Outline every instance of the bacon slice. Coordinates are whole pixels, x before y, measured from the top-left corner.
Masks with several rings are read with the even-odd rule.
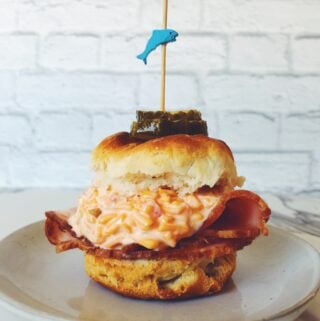
[[[205,222],[199,232],[192,237],[181,240],[176,247],[159,251],[149,250],[138,245],[134,244],[125,247],[121,249],[104,249],[94,246],[90,241],[83,237],[80,238],[76,236],[71,227],[67,222],[70,212],[46,212],[45,232],[49,241],[56,246],[57,253],[75,248],[81,249],[97,256],[122,259],[153,259],[168,258],[172,259],[177,258],[195,258],[204,256],[211,258],[229,254],[241,249],[245,246],[250,244],[260,233],[267,235],[269,231],[265,225],[270,216],[270,210],[266,203],[257,195],[249,191],[243,190],[227,192],[223,195],[218,205],[213,209],[211,214]]]
[[[210,235],[222,238],[229,238],[256,237],[261,233],[264,235],[268,235],[268,230],[265,224],[269,219],[271,212],[267,204],[256,194],[250,191],[244,190],[233,190],[222,195],[221,199],[217,205],[212,211],[208,219],[204,223],[199,232],[201,233],[209,228]]]
[[[82,250],[88,250],[93,247],[92,243],[85,238],[80,238],[72,231],[72,227],[67,222],[68,218],[72,211],[65,212],[61,212],[49,211],[46,212],[45,233],[50,243],[56,246],[56,251],[59,253],[71,249],[78,248]]]
[[[251,243],[253,238],[233,239],[220,239],[215,237],[200,235],[185,239],[178,243],[177,247],[173,249],[168,249],[157,251],[149,250],[138,245],[134,244],[127,246],[122,249],[104,249],[94,246],[91,242],[84,238],[78,238],[73,232],[71,227],[67,222],[67,216],[65,213],[51,211],[46,213],[47,218],[45,225],[45,230],[48,240],[56,246],[57,253],[71,249],[78,248],[94,255],[107,258],[126,259],[158,259],[162,258],[171,259],[193,259],[203,257],[212,258],[233,253],[238,250]]]

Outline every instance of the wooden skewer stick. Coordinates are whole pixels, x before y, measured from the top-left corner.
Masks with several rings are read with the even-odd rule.
[[[165,110],[165,106],[166,82],[166,44],[162,45],[162,59],[161,78],[161,98],[160,107],[162,112],[166,111]],[[168,0],[162,0],[164,1],[163,6],[163,29],[167,29],[168,8]]]

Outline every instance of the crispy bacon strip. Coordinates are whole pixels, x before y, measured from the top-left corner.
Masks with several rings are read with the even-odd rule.
[[[132,259],[184,258],[185,259],[205,256],[211,258],[220,256],[232,253],[251,243],[260,233],[267,235],[269,231],[265,225],[270,216],[270,210],[266,203],[258,196],[250,191],[242,190],[238,190],[229,192],[223,195],[219,203],[212,211],[211,215],[203,225],[199,232],[192,237],[181,240],[175,248],[156,251],[146,249],[138,245],[134,244],[127,246],[120,250],[116,249],[109,250],[96,247],[88,240],[83,237],[77,237],[68,223],[67,220],[70,213],[54,212],[55,211],[46,212],[45,232],[49,241],[56,246],[57,253],[75,248],[83,250],[95,255],[109,258]]]
[[[204,223],[199,232],[202,233],[209,228],[210,235],[222,238],[229,238],[256,237],[261,233],[264,235],[268,235],[268,230],[265,224],[269,219],[271,212],[267,204],[255,193],[245,190],[233,190],[222,195],[222,196],[218,204],[212,211],[208,219]]]
[[[211,239],[201,243],[190,244],[183,246],[158,251],[152,250],[148,250],[144,248],[139,248],[139,247],[132,251],[118,250],[107,250],[99,248],[91,249],[88,252],[95,255],[107,258],[128,259],[183,259],[187,260],[205,257],[209,259],[233,253],[238,250],[251,243],[253,239],[235,239],[229,240],[215,239]]]
[[[57,253],[71,249],[78,248],[94,255],[107,258],[128,259],[158,259],[162,258],[171,259],[193,259],[203,257],[212,258],[233,253],[238,250],[251,243],[253,238],[233,239],[221,239],[214,237],[201,235],[186,239],[178,243],[177,247],[173,249],[167,249],[159,251],[148,250],[138,245],[134,244],[127,246],[120,250],[116,249],[109,250],[96,247],[89,241],[84,238],[79,238],[75,235],[67,221],[67,217],[64,213],[51,211],[46,213],[47,218],[45,225],[45,230],[48,240],[56,246]]]
[[[50,243],[56,246],[56,251],[59,253],[74,248],[78,248],[85,251],[90,249],[94,247],[91,242],[84,238],[78,238],[72,230],[71,226],[68,224],[67,219],[71,212],[60,212],[50,211],[46,212],[45,233]]]

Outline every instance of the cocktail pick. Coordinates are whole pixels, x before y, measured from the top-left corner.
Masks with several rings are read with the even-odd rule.
[[[167,29],[168,11],[168,0],[164,0],[163,7],[163,29],[153,30],[151,38],[149,39],[145,49],[142,53],[137,56],[137,58],[143,60],[146,65],[147,63],[147,59],[150,53],[156,49],[160,45],[162,45],[162,56],[161,79],[160,108],[164,113],[165,109],[165,96],[166,74],[166,47],[167,43],[176,41],[178,34],[175,30],[171,29]]]

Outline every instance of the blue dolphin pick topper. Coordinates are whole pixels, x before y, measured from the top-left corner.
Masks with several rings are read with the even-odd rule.
[[[179,35],[175,30],[169,29],[162,29],[160,30],[154,30],[150,39],[149,39],[145,49],[142,53],[137,56],[137,58],[143,60],[146,65],[147,63],[147,59],[150,53],[156,49],[159,45],[162,45],[167,43],[174,42],[176,41],[176,37]]]

